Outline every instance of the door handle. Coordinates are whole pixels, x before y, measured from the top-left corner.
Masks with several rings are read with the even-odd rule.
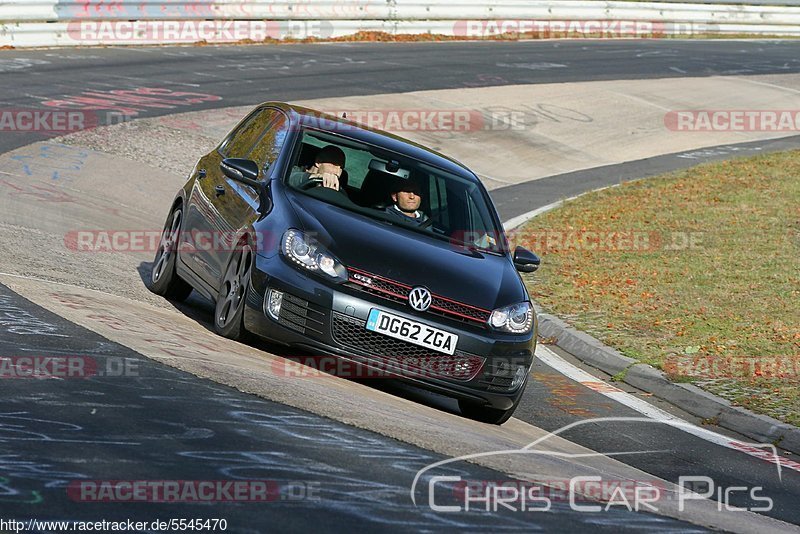
[[[220,185],[216,185],[214,189],[217,196],[223,195],[225,194],[225,190],[224,186]]]

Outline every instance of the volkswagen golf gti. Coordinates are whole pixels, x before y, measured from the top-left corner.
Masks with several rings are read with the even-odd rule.
[[[502,424],[513,414],[527,384],[535,348],[537,323],[535,313],[519,272],[534,272],[540,259],[522,246],[511,251],[499,217],[485,188],[473,172],[456,161],[400,137],[310,109],[278,102],[260,104],[210,153],[201,158],[171,205],[153,265],[149,286],[153,292],[173,300],[184,300],[193,289],[215,303],[214,328],[220,335],[237,340],[250,333],[284,345],[347,361],[458,400],[463,415],[487,423]]]

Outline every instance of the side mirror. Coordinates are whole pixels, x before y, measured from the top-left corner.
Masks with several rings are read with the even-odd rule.
[[[241,182],[254,188],[258,191],[259,199],[259,206],[258,210],[261,216],[265,216],[271,211],[273,206],[269,191],[269,183],[258,180],[259,174],[259,169],[257,163],[251,160],[238,158],[226,158],[220,164],[221,171],[229,178]]]
[[[517,247],[514,252],[513,261],[515,266],[518,271],[528,273],[534,272],[539,268],[540,262],[540,258],[534,253],[522,247]]]
[[[261,183],[258,181],[259,171],[258,165],[252,160],[237,158],[226,158],[219,164],[222,171],[227,177],[254,187],[260,187]]]

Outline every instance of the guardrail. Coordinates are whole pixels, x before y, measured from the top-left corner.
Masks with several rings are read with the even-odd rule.
[[[213,43],[314,38],[319,39],[343,37],[359,32],[383,32],[394,35],[411,34],[439,34],[452,37],[479,38],[503,34],[536,37],[573,36],[600,37],[663,37],[705,34],[747,34],[785,36],[800,36],[800,0],[749,0],[760,5],[723,4],[716,0],[700,0],[694,3],[678,3],[659,0],[644,2],[581,0],[462,0],[458,1],[436,0],[296,0],[291,2],[264,0],[123,0],[108,2],[89,0],[6,0],[0,3],[0,46],[24,47],[153,44],[205,42]]]

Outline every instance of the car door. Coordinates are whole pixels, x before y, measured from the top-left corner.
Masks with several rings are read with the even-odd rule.
[[[230,238],[234,239],[240,234],[242,229],[249,227],[259,216],[259,209],[261,200],[257,189],[240,181],[229,178],[220,171],[225,194],[217,197],[218,201],[215,205],[230,232]],[[265,180],[269,177],[272,164],[276,161],[284,145],[289,129],[289,120],[280,110],[273,110],[271,119],[252,146],[240,155],[234,150],[227,157],[238,157],[251,160],[257,163],[259,170],[259,180]],[[231,254],[236,252],[236,247],[222,247],[217,250],[211,259],[215,271],[218,275],[217,281],[220,281],[229,262]],[[229,242],[233,246],[237,243]],[[227,200],[223,201],[227,195]]]
[[[186,264],[213,289],[217,290],[225,267],[235,244],[234,240],[239,230],[256,218],[259,199],[257,189],[226,177],[219,166],[224,158],[260,158],[257,162],[262,171],[272,163],[279,152],[286,134],[278,135],[278,131],[287,129],[288,120],[279,109],[263,107],[257,109],[242,121],[217,149],[202,160],[198,168],[202,170],[194,184],[188,204],[186,228],[191,229],[183,235],[193,250]],[[271,148],[262,147],[260,143],[267,143]]]

